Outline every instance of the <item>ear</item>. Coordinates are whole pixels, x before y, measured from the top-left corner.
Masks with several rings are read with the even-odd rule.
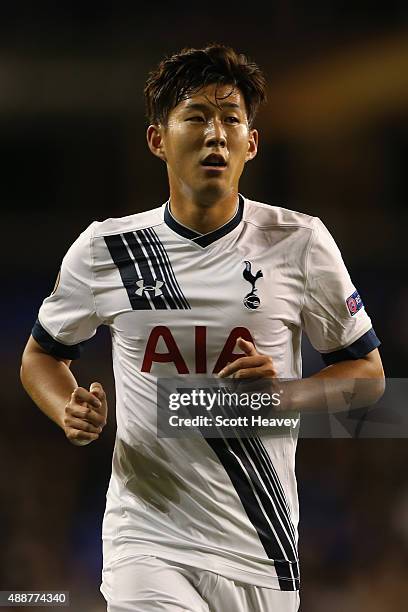
[[[152,153],[164,161],[166,161],[166,157],[165,152],[163,136],[163,126],[161,125],[151,124],[147,129],[146,137],[149,148]]]
[[[248,148],[245,160],[246,162],[251,160],[256,156],[258,148],[258,131],[255,129],[251,129],[249,132],[248,144]]]

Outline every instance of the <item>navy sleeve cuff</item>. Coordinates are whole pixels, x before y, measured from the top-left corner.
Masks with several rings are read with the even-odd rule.
[[[73,345],[65,345],[52,338],[42,326],[38,319],[37,319],[31,332],[33,337],[47,353],[55,357],[74,360],[79,358],[82,352],[85,342],[86,341]]]
[[[331,365],[343,361],[359,359],[363,357],[370,352],[382,344],[375,333],[373,328],[372,328],[346,348],[328,353],[320,353],[326,365]]]

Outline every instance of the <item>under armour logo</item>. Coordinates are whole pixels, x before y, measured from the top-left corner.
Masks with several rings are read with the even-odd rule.
[[[161,288],[164,284],[164,282],[159,280],[155,280],[155,285],[145,285],[143,279],[136,281],[136,286],[137,284],[138,288],[135,292],[137,295],[142,296],[144,292],[145,291],[150,292],[154,292],[155,297],[163,295]]]

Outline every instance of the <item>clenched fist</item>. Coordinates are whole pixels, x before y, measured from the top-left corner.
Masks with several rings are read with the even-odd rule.
[[[82,387],[78,387],[74,390],[68,403],[65,407],[65,412],[63,420],[63,427],[66,436],[71,443],[79,446],[86,445],[97,439],[106,423],[107,417],[107,405],[106,396],[102,386],[100,383],[95,382],[90,385],[89,391]]]

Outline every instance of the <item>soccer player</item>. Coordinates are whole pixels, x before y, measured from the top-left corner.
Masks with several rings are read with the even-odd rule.
[[[245,165],[257,155],[258,133],[254,126],[256,111],[265,98],[265,80],[258,66],[226,46],[213,44],[204,49],[185,49],[162,61],[148,77],[145,89],[148,119],[147,140],[150,151],[167,165],[170,197],[166,203],[143,213],[91,223],[67,251],[54,292],[43,302],[22,359],[22,383],[37,405],[62,428],[71,443],[81,445],[97,440],[107,419],[107,402],[101,383],[93,383],[88,390],[79,386],[69,366],[100,325],[108,325],[111,331],[117,407],[117,433],[103,529],[104,568],[101,589],[110,612],[188,611],[193,612],[294,612],[299,606],[299,569],[297,547],[298,507],[294,466],[296,437],[256,436],[244,439],[158,438],[156,427],[156,378],[202,374],[248,378],[301,378],[301,335],[303,329],[328,365],[316,377],[381,379],[383,375],[376,334],[332,237],[318,218],[251,200],[239,193],[239,181]]]

